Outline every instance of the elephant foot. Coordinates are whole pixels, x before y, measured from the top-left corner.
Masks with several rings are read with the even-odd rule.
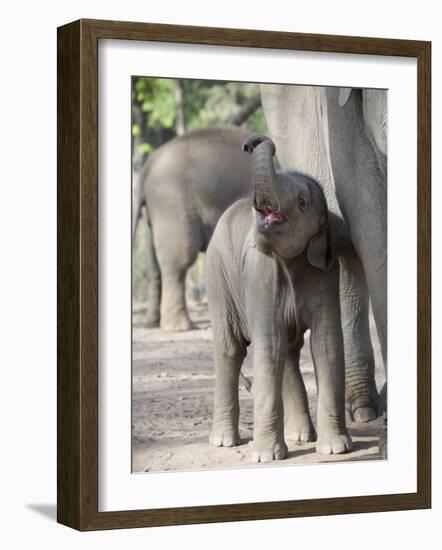
[[[362,398],[358,397],[358,398],[351,400],[347,400],[347,410],[352,421],[358,423],[366,423],[375,420],[378,416],[378,404],[374,400],[369,397]]]
[[[337,434],[332,432],[330,433],[321,433],[319,437],[317,442],[316,449],[319,454],[329,455],[330,454],[342,454],[348,452],[352,450],[352,440],[348,434]]]
[[[353,418],[354,422],[361,423],[366,423],[376,419],[377,418],[377,414],[375,409],[371,407],[358,407],[353,413]]]
[[[160,325],[160,319],[155,317],[156,318],[150,318],[148,317],[146,321],[146,327],[149,328],[158,328]]]
[[[214,427],[209,437],[209,443],[215,446],[220,447],[232,447],[238,445],[240,441],[239,434],[237,430],[231,427]]]
[[[286,440],[295,442],[299,442],[303,443],[316,441],[317,438],[315,429],[311,420],[308,415],[300,420],[296,419],[297,420],[292,421],[285,419],[284,423],[285,427],[284,436]]]
[[[251,461],[254,463],[265,463],[270,462],[274,460],[279,460],[284,459],[287,455],[288,451],[287,446],[284,441],[278,441],[272,444],[267,444],[256,442],[254,442],[251,455]]]
[[[176,317],[178,318],[162,320],[160,325],[162,330],[173,332],[178,332],[189,331],[195,329],[195,325],[192,323],[188,317]]]

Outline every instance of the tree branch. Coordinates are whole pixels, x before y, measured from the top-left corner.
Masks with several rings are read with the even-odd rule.
[[[245,122],[258,108],[260,108],[262,104],[261,99],[261,94],[256,94],[258,95],[254,96],[241,107],[237,113],[230,118],[229,123],[235,125],[239,126]]]

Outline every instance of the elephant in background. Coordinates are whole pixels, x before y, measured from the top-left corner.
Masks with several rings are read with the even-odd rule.
[[[254,160],[254,198],[239,200],[224,213],[217,226],[207,252],[206,284],[213,330],[216,383],[213,424],[209,442],[217,446],[233,446],[239,443],[238,422],[239,412],[238,383],[241,366],[249,344],[253,343],[254,391],[254,438],[252,454],[252,462],[266,462],[286,457],[287,449],[284,437],[304,441],[315,441],[316,433],[310,418],[307,394],[299,369],[299,355],[307,328],[311,330],[310,342],[318,389],[317,436],[317,451],[323,454],[342,453],[351,450],[352,444],[345,425],[345,363],[340,311],[339,280],[339,266],[335,260],[329,226],[327,205],[321,188],[313,179],[297,172],[276,171],[273,161],[275,150],[273,142],[264,136],[254,135],[244,142],[245,151],[251,153]]]
[[[346,395],[349,412],[355,421],[365,422],[377,417],[379,398],[374,379],[374,360],[370,337],[368,315],[370,297],[385,366],[387,355],[387,92],[382,90],[282,85],[262,85],[262,102],[270,134],[277,147],[279,162],[284,170],[297,170],[317,180],[323,189],[329,210],[337,221],[331,229],[335,241],[339,243],[341,309],[346,367]],[[386,407],[385,397],[380,408]]]
[[[160,326],[165,330],[176,331],[190,330],[192,326],[185,303],[185,279],[187,270],[194,262],[199,251],[205,251],[218,220],[227,207],[240,198],[251,194],[251,159],[242,153],[241,144],[251,134],[248,130],[233,126],[226,126],[193,131],[169,141],[153,153],[140,173],[134,201],[132,234],[134,238],[142,207],[146,208],[148,229],[148,273],[149,279],[147,325],[151,327]]]

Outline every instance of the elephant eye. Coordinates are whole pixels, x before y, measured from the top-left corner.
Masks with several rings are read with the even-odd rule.
[[[301,196],[299,196],[298,199],[298,205],[301,211],[304,211],[306,207],[306,200]]]

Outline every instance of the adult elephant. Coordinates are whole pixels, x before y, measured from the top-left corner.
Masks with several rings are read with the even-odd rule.
[[[149,280],[147,325],[151,327],[160,326],[165,330],[182,331],[192,328],[185,301],[185,279],[187,270],[194,262],[199,251],[205,251],[217,222],[223,212],[234,202],[250,193],[252,177],[251,159],[242,152],[241,145],[250,134],[248,130],[233,126],[225,126],[193,131],[174,139],[160,147],[150,158],[140,174],[134,202],[133,225],[133,239],[135,234],[142,207],[146,207],[148,230],[148,274]]]
[[[329,210],[337,221],[332,228],[335,241],[340,242],[340,292],[346,366],[346,390],[347,406],[354,420],[364,422],[376,418],[378,410],[378,396],[374,379],[374,360],[370,337],[368,315],[370,297],[385,366],[387,351],[387,110],[387,93],[381,90],[278,85],[262,85],[262,101],[271,137],[276,144],[279,162],[284,170],[296,170],[311,176],[319,182],[325,194]]]

